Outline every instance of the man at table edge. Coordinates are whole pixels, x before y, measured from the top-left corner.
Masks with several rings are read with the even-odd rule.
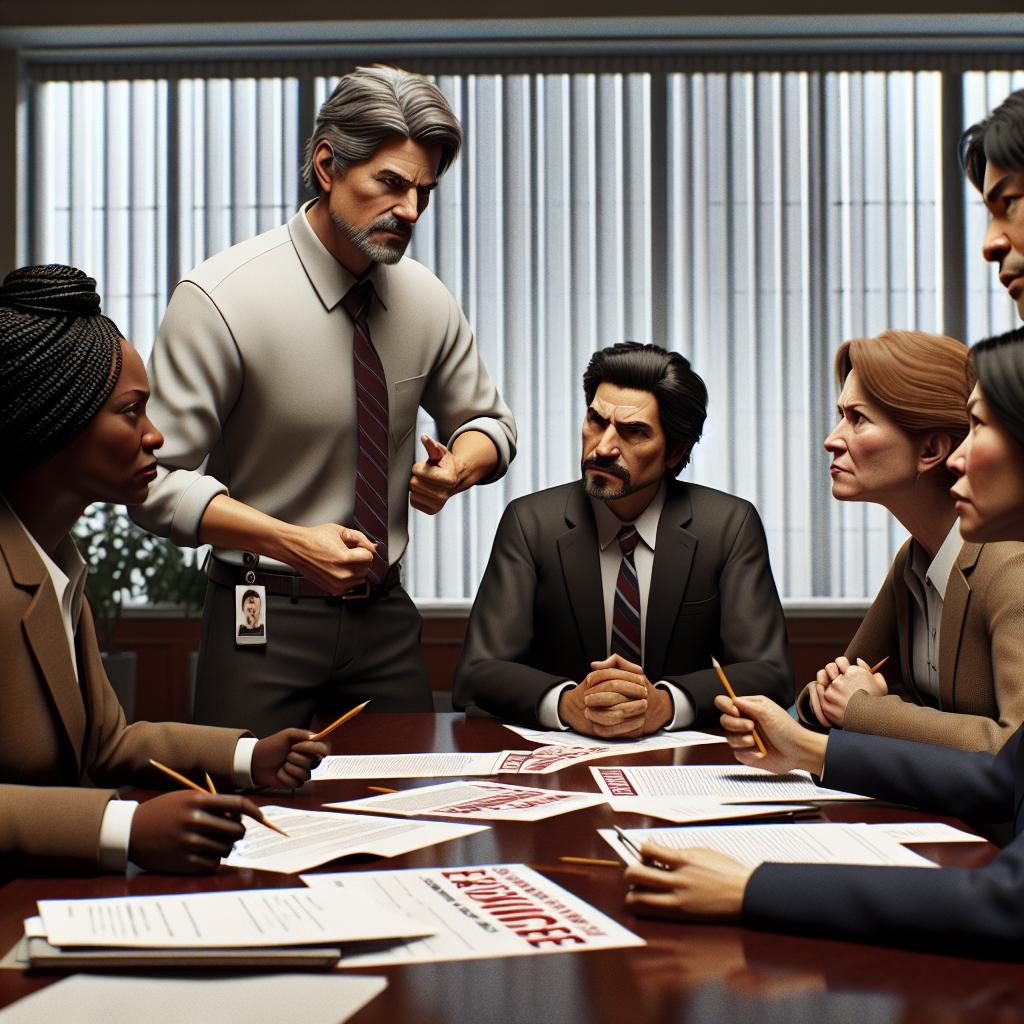
[[[711,720],[713,697],[722,690],[711,664],[712,654],[722,662],[737,693],[767,693],[784,704],[792,700],[792,677],[783,614],[771,570],[764,531],[754,506],[739,497],[676,479],[700,437],[706,415],[707,389],[683,355],[628,341],[594,354],[582,379],[587,407],[582,430],[582,479],[513,500],[504,513],[472,611],[464,651],[455,677],[454,702],[457,708],[478,709],[516,723],[602,737],[633,738],[664,728],[679,729]]]

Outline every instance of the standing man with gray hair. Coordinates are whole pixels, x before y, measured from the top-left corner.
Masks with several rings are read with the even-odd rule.
[[[175,287],[151,359],[151,413],[166,433],[158,477],[136,518],[140,524],[185,545],[212,544],[196,691],[195,720],[209,724],[235,720],[241,711],[257,735],[370,699],[370,711],[432,710],[431,694],[419,646],[420,618],[400,582],[400,561],[407,543],[408,505],[434,515],[454,493],[502,476],[515,452],[516,426],[480,359],[471,329],[455,299],[432,273],[402,254],[439,178],[459,154],[462,129],[440,91],[426,79],[395,68],[366,67],[345,75],[320,111],[306,154],[304,179],[319,192],[288,224],[216,254]],[[264,593],[265,642],[236,646],[237,587]],[[426,458],[415,462],[417,409],[421,406],[434,418],[442,441],[422,435]]]

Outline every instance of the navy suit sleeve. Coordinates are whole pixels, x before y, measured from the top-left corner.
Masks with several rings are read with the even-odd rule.
[[[978,869],[944,869],[765,864],[754,871],[744,895],[743,918],[746,924],[773,930],[793,930],[870,942],[941,950],[962,955],[1012,957],[1024,956],[1024,836],[1018,835],[988,866]],[[999,755],[975,754],[888,738],[832,732],[823,776],[828,785],[951,813],[967,821],[1006,820],[1014,816],[1014,776],[1021,743],[1020,730]]]
[[[454,706],[459,709],[480,709],[503,719],[526,725],[538,726],[537,705],[550,687],[566,681],[564,677],[537,669],[526,663],[534,638],[534,602],[537,583],[537,568],[513,503],[505,511],[497,530],[490,557],[473,606],[462,656],[456,671],[453,695]]]

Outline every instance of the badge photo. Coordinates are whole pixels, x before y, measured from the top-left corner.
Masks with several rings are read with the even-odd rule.
[[[235,587],[235,641],[237,645],[267,645],[266,595],[264,586],[252,584],[243,584]]]

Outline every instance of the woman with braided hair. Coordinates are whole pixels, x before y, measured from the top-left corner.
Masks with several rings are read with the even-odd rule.
[[[226,786],[298,786],[327,750],[305,730],[286,729],[259,741],[242,731],[146,721],[129,725],[104,673],[90,609],[83,596],[86,568],[69,534],[76,517],[93,501],[134,504],[144,501],[156,467],[153,453],[164,439],[145,414],[149,383],[140,357],[101,310],[94,280],[75,268],[54,265],[14,270],[0,286],[0,694],[0,871],[13,874],[124,869],[128,860],[150,870],[193,873],[214,870],[243,832],[242,813],[261,819],[260,807],[242,796],[171,792],[139,803],[117,800],[113,788],[129,783],[157,787],[167,781],[148,765],[151,757],[191,776],[208,772]]]

